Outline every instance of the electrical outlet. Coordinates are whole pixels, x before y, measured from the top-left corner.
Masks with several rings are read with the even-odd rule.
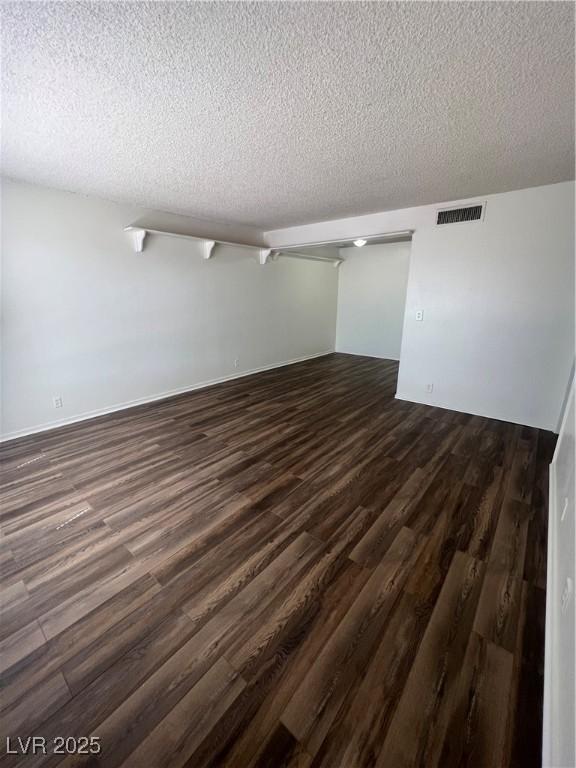
[[[56,408],[62,408],[63,406],[63,401],[61,396],[54,396],[53,399],[53,407]]]
[[[424,317],[424,311],[422,310],[417,310],[415,314],[416,321],[423,321]]]
[[[239,358],[235,358],[234,361],[234,368],[236,368],[236,370],[239,366]]]
[[[427,384],[426,383],[425,390],[428,393],[432,393],[434,385],[431,383]]]

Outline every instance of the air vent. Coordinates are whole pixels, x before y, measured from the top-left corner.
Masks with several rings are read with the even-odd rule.
[[[483,204],[464,207],[440,210],[437,213],[437,225],[450,224],[480,220],[482,219]]]

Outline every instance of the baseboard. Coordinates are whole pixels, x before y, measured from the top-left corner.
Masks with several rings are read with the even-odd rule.
[[[392,356],[388,356],[374,355],[358,352],[352,352],[345,350],[340,349],[336,349],[335,352],[341,354],[345,354],[354,356],[372,358],[372,359],[387,360],[398,362],[401,361],[399,357]]]
[[[458,408],[441,402],[417,398],[397,391],[394,398],[399,400],[428,406],[441,409],[495,420],[519,425],[556,433],[556,428],[554,427],[517,420],[513,418],[495,415],[465,408]]]
[[[554,710],[554,688],[557,681],[556,674],[556,640],[555,629],[558,623],[556,607],[559,603],[555,572],[557,529],[557,507],[555,474],[556,468],[553,461],[549,467],[549,491],[546,596],[545,635],[544,686],[542,752],[542,765],[546,768],[552,768],[553,764]]]
[[[82,413],[68,418],[47,423],[30,428],[11,432],[0,436],[0,444],[28,436],[41,433],[131,408],[176,396],[254,374],[302,362],[334,353],[334,349],[292,359],[276,363],[202,382],[150,396],[143,397],[104,408]]]

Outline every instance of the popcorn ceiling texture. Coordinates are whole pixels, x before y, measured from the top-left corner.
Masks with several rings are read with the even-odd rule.
[[[308,222],[455,199],[573,179],[574,61],[574,10],[571,2],[351,3],[183,3],[34,2],[3,5],[3,173],[42,184],[192,216],[270,229]]]

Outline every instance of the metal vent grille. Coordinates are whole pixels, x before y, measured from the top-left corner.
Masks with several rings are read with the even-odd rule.
[[[483,205],[476,205],[460,208],[441,210],[437,212],[437,225],[480,220],[482,216]]]

